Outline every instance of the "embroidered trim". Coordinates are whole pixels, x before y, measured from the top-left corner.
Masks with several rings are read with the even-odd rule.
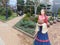
[[[48,42],[49,40],[50,39],[45,40],[41,40],[37,38],[39,37],[36,37],[35,39],[40,42]]]

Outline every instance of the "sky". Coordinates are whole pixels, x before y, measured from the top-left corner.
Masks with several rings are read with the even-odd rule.
[[[9,0],[9,5],[14,6],[18,5],[17,4],[17,0]]]
[[[54,0],[49,0],[52,1]]]
[[[9,3],[9,5],[16,6],[17,4],[17,0],[10,0]],[[50,2],[52,1],[54,0],[50,0]],[[25,0],[24,0],[25,2],[27,1]]]

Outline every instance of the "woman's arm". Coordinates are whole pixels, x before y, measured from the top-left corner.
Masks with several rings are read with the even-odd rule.
[[[36,36],[36,35],[39,30],[39,26],[42,26],[43,22],[44,24],[43,19],[42,21],[39,15],[38,20],[38,21],[36,25],[35,34],[34,36]]]
[[[47,17],[47,27],[50,27],[50,23],[48,21],[48,15]]]
[[[48,21],[47,26],[48,27],[50,27],[50,23]]]
[[[37,22],[36,27],[34,37],[36,37],[37,33],[39,30],[38,24]]]

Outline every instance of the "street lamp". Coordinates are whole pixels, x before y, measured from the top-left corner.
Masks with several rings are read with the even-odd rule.
[[[6,1],[6,21],[8,18],[8,9],[7,0]]]

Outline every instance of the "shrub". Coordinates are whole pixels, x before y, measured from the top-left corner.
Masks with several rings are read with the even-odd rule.
[[[27,12],[26,17],[30,17],[31,15],[32,14],[28,13]]]
[[[6,10],[7,9],[3,8],[1,14],[1,15],[5,16],[6,14]]]
[[[6,14],[4,13],[5,10],[4,10],[4,7],[0,7],[0,15]],[[4,11],[3,10],[4,10]],[[3,12],[3,13],[2,13]]]
[[[6,8],[2,7],[0,7],[0,15],[6,16]],[[10,17],[12,15],[12,11],[9,7],[8,9],[8,16]]]
[[[29,17],[25,16],[23,19],[23,21],[28,21],[29,19]]]
[[[34,20],[35,18],[35,16],[30,14],[31,13],[27,13],[25,17],[22,19],[27,21],[30,20]]]
[[[32,6],[24,6],[24,13],[27,13],[34,14],[34,7]]]
[[[9,8],[8,9],[8,16],[10,17],[12,15],[13,11]]]
[[[50,17],[48,21],[53,21],[55,19],[52,17]]]
[[[58,17],[60,17],[60,9],[59,7],[58,13]]]
[[[34,22],[36,22],[37,24],[38,17],[39,16],[35,17]]]
[[[25,21],[21,20],[20,22],[20,26],[24,26],[26,28],[34,28],[35,27],[35,23],[34,22],[29,20],[30,21]]]
[[[28,21],[28,27],[33,28],[35,27],[35,23],[32,21]]]
[[[39,16],[34,17],[36,16],[31,16],[30,18],[33,22],[37,23],[38,17]]]
[[[20,21],[15,25],[16,27],[32,35],[34,35],[34,31],[36,26],[36,21],[37,23],[38,15],[36,18],[34,15],[30,15],[29,13],[27,14],[26,15],[21,21]],[[33,19],[33,20],[32,21],[32,19]]]
[[[34,17],[36,16],[28,14],[23,18],[23,21],[27,21],[30,20],[36,23],[38,19],[38,16]]]

